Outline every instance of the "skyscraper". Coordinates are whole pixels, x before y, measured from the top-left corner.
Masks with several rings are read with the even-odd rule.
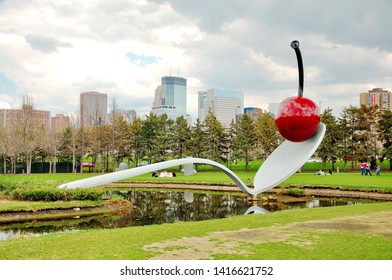
[[[228,128],[232,121],[236,121],[239,115],[243,114],[244,108],[244,95],[242,92],[233,90],[213,89],[207,89],[207,96],[204,105],[204,117],[207,116],[209,110],[211,110],[224,127]]]
[[[91,126],[104,124],[106,120],[107,110],[107,94],[91,91],[89,92],[84,92],[80,94],[80,113],[81,123],[84,126]]]
[[[360,93],[360,104],[362,105],[373,106],[377,105],[380,109],[384,110],[388,110],[392,111],[392,105],[391,107],[392,97],[392,93],[382,89],[383,88],[372,88],[374,89],[367,91],[369,92]]]
[[[153,103],[153,107],[157,107],[162,105],[161,102],[161,94],[162,88],[160,84],[159,87],[158,85],[155,91],[155,95]]]
[[[155,92],[155,96],[152,109],[152,113],[159,115],[166,113],[170,118],[174,119],[180,116],[186,116],[187,102],[187,93],[186,88],[187,84],[186,79],[181,77],[166,76],[161,78],[161,86],[158,86]]]
[[[204,121],[205,117],[204,111],[204,107],[207,100],[207,91],[199,91],[198,94],[198,118],[201,122]]]

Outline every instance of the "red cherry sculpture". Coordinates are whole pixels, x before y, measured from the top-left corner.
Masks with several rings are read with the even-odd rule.
[[[275,121],[279,132],[286,139],[293,142],[300,142],[304,141],[308,139],[315,134],[318,128],[320,122],[320,118],[317,105],[311,100],[307,98],[303,97],[289,97],[281,102],[277,110]]]
[[[281,135],[286,139],[293,142],[300,142],[305,141],[314,135],[318,128],[320,121],[319,111],[317,105],[310,99],[303,97],[303,67],[301,54],[299,48],[299,41],[294,41],[290,44],[296,53],[298,63],[299,75],[299,88],[297,97],[290,97],[282,101],[279,106],[276,113],[275,120],[276,125]]]

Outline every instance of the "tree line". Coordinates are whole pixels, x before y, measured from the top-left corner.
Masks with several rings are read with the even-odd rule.
[[[229,128],[224,128],[211,110],[203,122],[197,120],[191,127],[183,116],[175,120],[169,119],[166,114],[158,116],[151,113],[143,119],[137,117],[129,124],[121,115],[113,113],[109,124],[85,127],[81,124],[69,126],[60,133],[52,132],[41,124],[36,124],[28,113],[24,114],[20,122],[10,129],[0,128],[0,153],[4,175],[7,169],[16,174],[16,168],[21,161],[25,164],[27,174],[31,174],[31,165],[33,161],[50,162],[50,172],[56,173],[56,162],[71,162],[75,173],[86,156],[90,156],[94,171],[107,171],[125,161],[136,166],[164,161],[170,159],[183,158],[188,156],[206,158],[225,164],[229,167],[233,161],[244,160],[246,171],[251,160],[264,160],[284,140],[277,131],[273,117],[267,113],[262,113],[255,120],[244,113],[237,123],[232,122]],[[354,169],[357,161],[375,161],[376,157],[383,158],[392,156],[392,112],[374,107],[361,106],[360,107],[351,106],[343,109],[339,119],[332,115],[332,109],[326,108],[321,115],[321,121],[327,125],[326,135],[316,153],[323,163],[323,169],[329,160],[333,165],[338,160],[344,160],[344,169]]]

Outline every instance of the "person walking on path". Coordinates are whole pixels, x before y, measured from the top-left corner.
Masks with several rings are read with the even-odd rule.
[[[377,166],[376,172],[376,176],[380,176],[380,166]]]

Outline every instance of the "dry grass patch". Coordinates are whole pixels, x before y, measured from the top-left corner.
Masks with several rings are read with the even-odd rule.
[[[146,250],[154,252],[156,256],[152,259],[166,259],[164,260],[177,259],[191,260],[200,259],[214,259],[214,255],[219,254],[233,254],[240,255],[249,253],[247,249],[254,244],[280,242],[300,247],[308,247],[322,241],[320,235],[324,233],[339,233],[344,232],[355,235],[376,236],[383,236],[388,238],[392,238],[392,211],[386,211],[351,217],[307,222],[298,222],[292,223],[282,226],[272,226],[264,228],[250,229],[244,229],[233,231],[215,232],[204,237],[185,237],[177,240],[173,240],[160,243],[154,243],[145,247]]]

